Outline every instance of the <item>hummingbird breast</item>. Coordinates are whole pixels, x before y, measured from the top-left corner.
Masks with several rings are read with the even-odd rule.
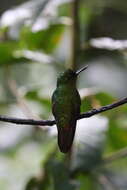
[[[81,103],[80,96],[76,88],[60,88],[62,89],[57,88],[53,94],[52,99],[52,111],[55,118],[58,132],[58,144],[61,151],[61,152],[65,153],[69,151],[72,145],[75,133],[76,128],[76,124],[77,118],[80,113],[80,107]]]

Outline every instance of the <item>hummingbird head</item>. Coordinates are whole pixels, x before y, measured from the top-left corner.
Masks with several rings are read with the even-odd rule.
[[[75,72],[73,70],[69,69],[68,68],[65,72],[61,73],[57,80],[57,85],[67,84],[71,83],[76,80],[77,76]]]
[[[64,84],[75,84],[77,77],[79,74],[80,73],[85,70],[88,66],[86,66],[81,69],[77,71],[76,72],[70,69],[68,69],[64,72],[61,74],[60,75],[57,80],[57,86]]]

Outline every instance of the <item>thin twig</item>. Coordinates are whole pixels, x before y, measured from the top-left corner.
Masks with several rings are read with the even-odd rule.
[[[109,190],[118,190],[118,187],[109,179],[108,178],[106,175],[102,174],[100,176],[99,175],[97,179],[100,184],[104,189],[105,185],[108,189]],[[119,190],[120,190],[120,189],[119,188]]]
[[[103,159],[103,163],[106,164],[108,164],[112,162],[121,158],[127,157],[127,147],[123,148],[120,150],[116,152],[111,155],[110,155]]]
[[[55,120],[42,120],[26,119],[17,118],[5,116],[0,115],[0,121],[13,123],[18,124],[33,125],[48,126],[46,125],[50,126],[54,125],[56,123]],[[76,119],[80,120],[78,119],[88,118],[94,115],[107,111],[120,106],[127,103],[127,97],[125,98],[124,98],[114,103],[101,107],[98,109],[93,109],[87,112],[80,114],[80,116]]]
[[[117,107],[127,103],[127,97],[125,98],[124,98],[114,103],[101,107],[97,109],[93,109],[87,112],[80,115],[78,119],[87,118],[92,116],[96,114],[98,114],[104,112],[108,110],[110,110]]]

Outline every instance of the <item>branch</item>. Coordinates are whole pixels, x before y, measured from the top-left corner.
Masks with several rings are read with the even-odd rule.
[[[67,63],[71,64],[69,65],[71,69],[76,70],[78,62],[79,53],[80,41],[80,27],[79,14],[80,0],[73,0],[73,3],[71,4],[72,8],[71,6],[72,14],[72,30],[71,35],[72,39],[70,40],[72,40],[71,47],[71,60]]]
[[[12,117],[9,117],[0,115],[0,121],[14,123],[15,124],[30,125],[34,125],[47,126],[45,125],[51,126],[55,124],[55,121],[53,120],[40,120],[28,119],[24,119]]]
[[[108,164],[112,162],[121,158],[127,157],[127,147],[123,148],[120,150],[116,152],[111,155],[106,157],[106,158],[103,159],[103,164]]]
[[[55,124],[56,124],[55,120],[39,120],[29,119],[25,119],[10,117],[0,115],[0,121],[13,123],[17,124],[30,125],[37,125],[44,126],[48,125],[46,126],[51,126]],[[127,103],[127,97],[125,98],[124,98],[114,103],[101,107],[98,109],[93,109],[87,112],[80,114],[80,116],[76,119],[80,120],[78,119],[88,118],[94,115],[107,111],[120,106]]]
[[[111,110],[112,109],[120,106],[127,103],[127,97],[125,98],[124,98],[114,103],[101,107],[97,109],[93,109],[87,112],[80,115],[78,119],[87,118],[92,116],[96,114],[98,114],[104,112],[108,110]]]

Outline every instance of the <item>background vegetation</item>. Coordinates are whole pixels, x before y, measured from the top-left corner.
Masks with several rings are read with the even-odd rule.
[[[82,112],[108,104],[127,95],[127,4],[126,0],[93,0],[95,1],[84,0],[78,1],[77,8],[78,12],[78,18],[74,12],[74,5],[76,5],[77,1],[65,0],[45,0],[17,1],[5,1],[1,2],[0,35],[0,114],[24,118],[45,119],[53,119],[51,111],[51,97],[56,85],[56,80],[59,72],[64,71],[68,66],[80,68],[84,65],[89,64],[88,70],[80,75],[78,82],[78,88],[82,98]],[[90,118],[78,121],[76,134],[73,148],[73,152],[69,155],[65,155],[59,152],[57,145],[57,135],[55,126],[51,127],[19,126],[0,122],[0,189],[5,190],[78,190],[127,190],[127,106],[125,105],[118,108]],[[77,19],[76,28],[72,27],[72,21]]]

